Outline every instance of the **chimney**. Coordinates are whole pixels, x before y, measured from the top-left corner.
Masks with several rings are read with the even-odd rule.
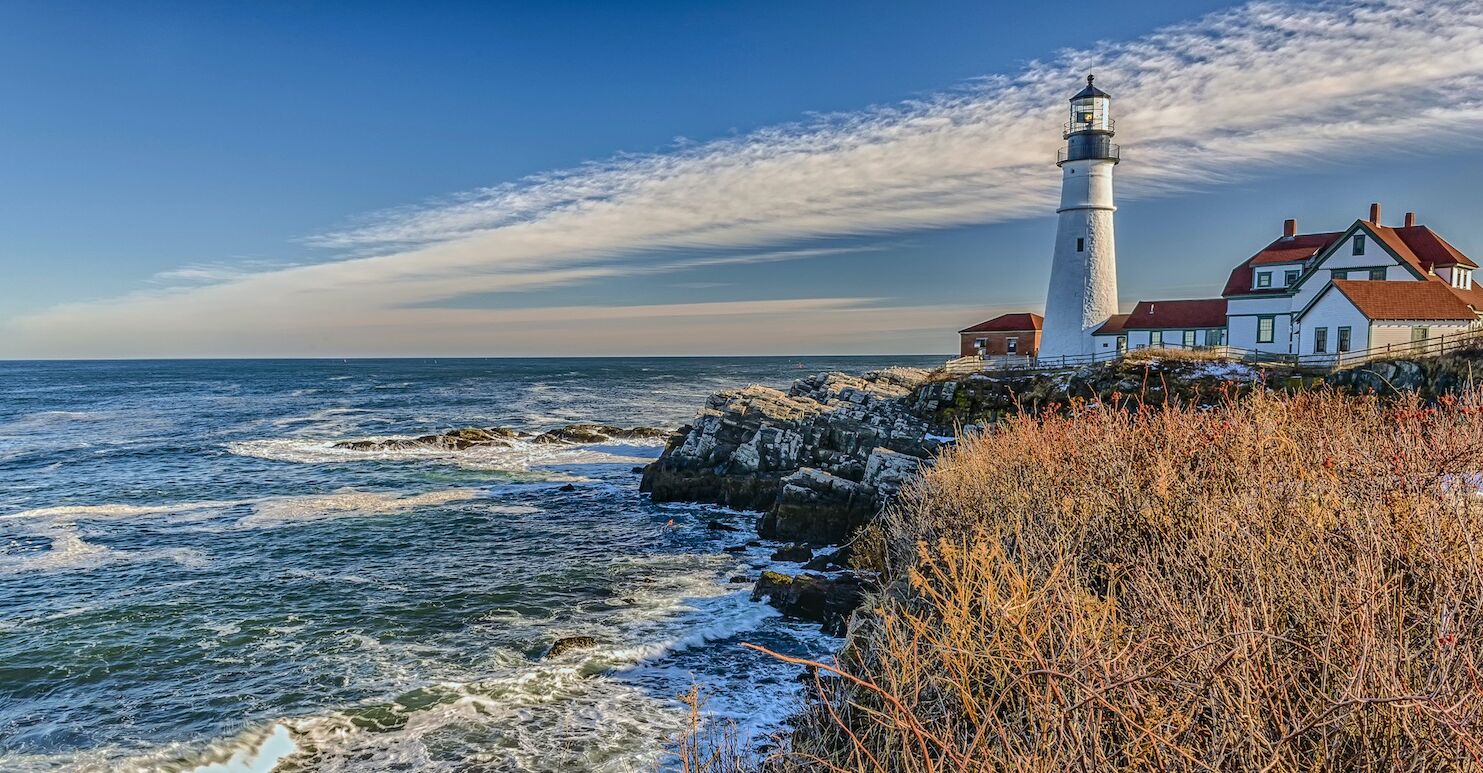
[[[1416,226],[1416,216],[1415,212],[1406,212],[1404,219],[1404,227],[1409,228]]]
[[[1381,211],[1380,202],[1371,203],[1369,221],[1373,225],[1379,225],[1380,223]]]
[[[1284,238],[1293,238],[1296,234],[1296,219],[1286,219],[1284,222],[1284,227],[1283,234]]]

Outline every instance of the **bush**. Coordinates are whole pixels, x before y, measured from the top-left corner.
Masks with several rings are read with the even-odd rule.
[[[770,764],[777,770],[919,771],[1206,770],[1483,770],[1483,505],[1474,491],[1483,465],[1483,392],[1425,407],[1414,398],[1389,403],[1322,392],[1283,397],[1259,395],[1209,410],[1076,410],[1011,420],[949,452],[870,528],[885,557],[887,589],[858,619],[835,678],[822,680],[784,755]]]

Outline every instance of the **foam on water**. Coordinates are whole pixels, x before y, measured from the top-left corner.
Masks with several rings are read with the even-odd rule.
[[[18,555],[0,554],[0,574],[17,574],[31,572],[52,572],[96,569],[110,564],[158,561],[170,561],[188,568],[201,567],[208,560],[201,551],[187,548],[167,548],[136,550],[120,550],[86,541],[73,526],[58,526],[35,534],[50,539],[50,549],[40,552],[22,553]]]
[[[390,462],[437,462],[475,470],[523,472],[564,465],[605,464],[637,464],[649,461],[651,457],[635,455],[661,445],[653,441],[633,441],[588,445],[547,444],[528,442],[515,442],[508,446],[478,446],[458,451],[428,447],[416,447],[365,451],[336,447],[340,439],[273,438],[229,443],[226,448],[230,453],[269,460],[311,464],[326,464],[375,461]],[[378,440],[404,440],[408,437],[371,438]]]
[[[253,512],[237,521],[237,526],[245,528],[260,528],[337,518],[390,515],[457,502],[464,502],[484,496],[484,492],[477,489],[451,489],[420,494],[402,495],[395,493],[346,490],[328,494],[276,497],[259,500],[253,506]]]

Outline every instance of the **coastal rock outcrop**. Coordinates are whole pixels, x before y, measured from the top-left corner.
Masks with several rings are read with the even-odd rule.
[[[758,385],[712,395],[693,423],[674,433],[661,457],[645,469],[641,486],[657,501],[696,501],[767,512],[759,524],[760,535],[776,539],[820,543],[841,542],[884,502],[879,489],[866,480],[871,458],[878,450],[912,458],[919,464],[935,455],[946,438],[932,434],[930,424],[912,410],[907,400],[928,375],[919,369],[893,368],[857,376],[827,372],[796,381],[787,392]]]
[[[549,659],[572,651],[594,647],[599,643],[595,637],[589,636],[570,636],[557,639],[545,654],[544,658]]]

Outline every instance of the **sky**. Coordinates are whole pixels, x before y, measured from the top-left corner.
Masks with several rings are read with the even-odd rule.
[[[1119,289],[1124,308],[1141,299],[1217,296],[1230,269],[1280,234],[1282,219],[1296,217],[1301,230],[1341,230],[1379,200],[1389,222],[1412,210],[1466,253],[1483,258],[1483,158],[1474,139],[1483,127],[1483,4],[1473,0],[1364,0],[1360,2],[901,2],[181,3],[0,2],[0,358],[461,356],[953,353],[958,329],[1006,311],[1041,310],[1049,272],[1059,171],[1053,166],[1068,99],[1092,71],[1112,97],[1123,161],[1116,170]]]

